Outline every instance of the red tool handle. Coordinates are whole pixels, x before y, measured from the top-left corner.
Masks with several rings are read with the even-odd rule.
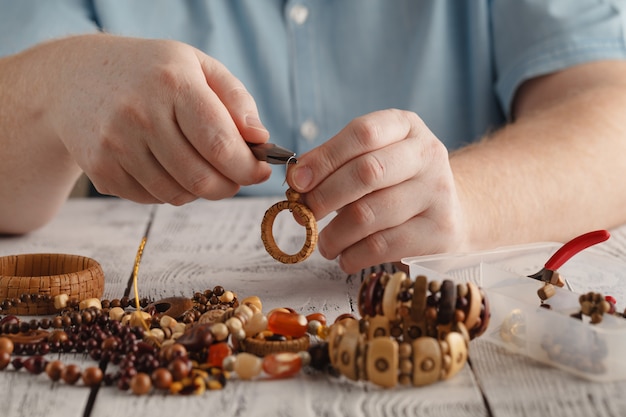
[[[545,268],[554,271],[556,270],[572,257],[581,251],[589,247],[607,240],[610,236],[610,233],[606,230],[598,230],[596,231],[588,232],[573,239],[565,244],[551,256],[549,260],[545,263]]]

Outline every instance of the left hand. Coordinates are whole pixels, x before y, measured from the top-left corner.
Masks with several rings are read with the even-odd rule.
[[[449,162],[447,149],[415,113],[391,109],[376,112],[354,119],[341,132],[319,147],[299,157],[299,162],[288,170],[288,184],[303,195],[304,202],[319,220],[335,210],[337,214],[320,233],[318,247],[321,254],[328,259],[339,257],[340,267],[347,273],[355,273],[364,268],[381,263],[398,261],[403,257],[457,250],[464,240],[464,218]]]

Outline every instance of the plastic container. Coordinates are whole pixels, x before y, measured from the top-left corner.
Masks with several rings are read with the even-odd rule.
[[[580,252],[562,266],[559,271],[567,283],[567,287],[557,288],[556,294],[544,303],[550,305],[550,309],[541,306],[541,300],[536,292],[544,283],[527,277],[541,269],[547,260],[562,245],[555,242],[507,247],[489,251],[463,254],[447,254],[406,258],[401,261],[409,266],[411,278],[421,274],[431,279],[452,279],[458,282],[474,282],[486,291],[491,311],[491,319],[488,329],[481,337],[510,351],[524,355],[589,380],[600,381],[626,380],[626,318],[605,314],[601,323],[592,325],[585,315],[581,321],[570,316],[580,311],[579,295],[591,291],[613,296],[617,301],[617,311],[623,312],[626,286],[626,263],[602,253],[594,247]]]

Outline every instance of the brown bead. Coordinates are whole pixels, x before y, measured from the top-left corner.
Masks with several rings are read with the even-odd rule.
[[[173,381],[173,377],[170,371],[164,368],[158,368],[154,370],[151,376],[153,385],[159,389],[169,389],[169,388]]]
[[[8,365],[11,361],[11,354],[5,351],[0,350],[0,370],[4,370]]]
[[[193,302],[191,299],[184,297],[169,297],[160,300],[148,305],[145,309],[147,312],[170,316],[175,319],[179,319],[187,311],[193,307]]]
[[[59,329],[63,327],[63,324],[62,319],[59,315],[52,320],[52,327],[56,329]]]
[[[23,367],[29,372],[36,375],[44,372],[47,362],[43,356],[35,355],[37,356],[31,356],[23,361]]]
[[[61,379],[68,384],[71,385],[75,384],[81,376],[81,370],[79,366],[74,364],[70,364],[63,369],[61,373]]]
[[[5,352],[9,353],[9,355],[13,353],[14,348],[14,344],[12,340],[6,337],[0,337],[0,352]]]
[[[545,283],[543,287],[540,288],[537,292],[538,295],[540,299],[545,301],[546,300],[552,297],[556,292],[554,285],[553,285],[549,283]]]
[[[130,388],[134,395],[144,395],[150,392],[152,387],[152,383],[151,379],[149,375],[145,373],[138,373],[134,375],[130,381]]]
[[[454,322],[457,323],[463,323],[465,320],[466,315],[465,315],[464,311],[457,309],[456,308],[454,315]]]
[[[55,360],[48,363],[45,371],[48,376],[52,381],[56,381],[60,380],[65,366],[61,360]]]
[[[85,370],[82,374],[82,379],[85,386],[91,387],[98,386],[101,382],[103,378],[103,374],[102,370],[98,367],[93,366],[85,369]]]
[[[61,343],[61,344],[69,340],[69,337],[65,331],[57,330],[55,330],[50,333],[48,337],[48,341],[51,343]]]
[[[186,348],[183,345],[176,343],[165,347],[160,350],[159,355],[164,360],[169,363],[170,362],[177,358],[182,358],[186,357],[188,353]]]
[[[118,348],[119,344],[119,339],[113,336],[110,336],[103,341],[101,347],[103,351],[114,351]]]
[[[174,381],[179,381],[188,376],[190,372],[190,367],[188,361],[182,358],[177,358],[170,363],[168,368],[172,375]]]

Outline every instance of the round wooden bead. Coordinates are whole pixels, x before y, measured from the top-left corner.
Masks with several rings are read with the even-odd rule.
[[[62,361],[59,360],[55,360],[48,363],[45,370],[49,378],[53,381],[57,381],[61,379],[62,373],[65,366]]]
[[[65,366],[61,373],[61,379],[66,383],[70,385],[74,384],[78,381],[81,376],[81,371],[79,366],[74,364],[70,364]]]
[[[144,395],[150,392],[152,385],[152,381],[149,375],[143,372],[139,372],[131,378],[130,383],[130,388],[133,394],[138,395]]]
[[[14,349],[14,344],[12,340],[10,338],[6,337],[0,337],[0,352],[6,352],[10,354],[12,354]]]
[[[11,362],[11,354],[5,351],[0,351],[0,370],[4,370]]]
[[[169,389],[169,388],[173,381],[173,377],[170,371],[164,368],[158,368],[154,370],[151,376],[152,382],[155,387],[159,389]]]
[[[101,382],[103,378],[103,374],[102,370],[98,367],[93,366],[85,369],[85,370],[82,374],[82,380],[85,385],[91,387],[98,386]]]

